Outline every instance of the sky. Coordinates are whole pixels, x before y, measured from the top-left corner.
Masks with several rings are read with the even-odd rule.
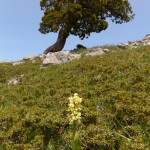
[[[42,34],[38,31],[40,22],[43,15],[43,11],[41,11],[40,6],[40,0],[0,0],[0,61],[18,61],[27,56],[33,55],[42,54],[45,49],[56,42],[57,38],[57,33]],[[130,3],[135,14],[134,20],[130,22],[122,24],[117,25],[114,23],[110,23],[108,28],[100,33],[92,33],[90,37],[84,40],[80,40],[77,36],[70,35],[67,39],[65,46],[62,50],[71,50],[75,48],[77,44],[81,44],[89,48],[94,47],[92,46],[112,45],[143,39],[145,35],[150,34],[150,0],[129,0]]]

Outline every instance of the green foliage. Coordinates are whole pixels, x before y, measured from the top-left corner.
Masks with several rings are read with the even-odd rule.
[[[109,18],[114,22],[118,24],[119,23],[120,24],[124,22],[128,22],[133,19],[133,13],[130,5],[128,1],[126,0],[95,0],[41,0],[40,4],[41,8],[44,12],[44,16],[42,18],[42,22],[41,22],[39,31],[42,33],[56,32],[60,29],[62,29],[66,31],[67,35],[71,34],[77,36],[82,39],[86,38],[91,35],[90,34],[90,33],[95,32],[99,33],[100,32],[108,27],[108,24],[107,19]]]
[[[150,96],[150,47],[141,47],[139,48],[130,50],[120,51],[101,56],[91,57],[90,56],[64,64],[47,66],[46,68],[40,68],[41,63],[38,59],[33,65],[31,61],[27,61],[23,64],[16,66],[12,66],[12,64],[0,64],[0,149],[5,150],[22,150],[37,149],[41,150],[48,149],[53,150],[57,149],[66,150],[70,150],[72,143],[72,132],[67,117],[68,98],[75,93],[78,93],[83,99],[83,104],[84,108],[82,114],[82,122],[79,127],[82,150],[92,149],[96,150],[100,149],[105,150],[134,150],[148,150],[150,146],[150,102],[149,104]],[[8,85],[6,81],[24,74],[23,78],[23,82],[16,85]],[[101,106],[101,109],[96,109],[96,106]]]

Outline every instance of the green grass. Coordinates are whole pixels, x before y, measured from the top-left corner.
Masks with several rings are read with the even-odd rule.
[[[11,63],[6,63],[0,64],[0,150],[35,150],[49,150],[70,150],[72,143],[72,131],[68,124],[67,116],[68,98],[75,93],[77,93],[83,98],[82,123],[79,127],[81,138],[81,145],[83,150],[149,150],[150,146],[150,63],[150,47],[146,46],[135,49],[122,51],[118,51],[104,55],[93,57],[90,56],[64,64],[54,65],[50,65],[45,68],[41,68],[41,62],[38,58],[34,64],[30,61],[25,61],[25,63],[14,67]],[[15,77],[19,77],[23,74],[23,82],[16,85],[8,85],[7,81]],[[97,110],[95,106],[102,106],[102,108]],[[112,50],[118,49],[113,46]],[[80,53],[86,53],[85,49],[84,51]]]

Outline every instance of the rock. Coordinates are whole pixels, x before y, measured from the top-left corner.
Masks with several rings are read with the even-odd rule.
[[[18,62],[13,62],[12,66],[13,65],[14,66],[19,65],[25,63],[21,61],[16,61]]]
[[[147,34],[144,39],[149,39],[150,41],[150,34]]]
[[[95,56],[105,54],[105,53],[102,48],[97,48],[93,50],[92,51],[92,52],[87,53],[86,56]]]
[[[46,56],[45,54],[41,54],[40,56],[39,54],[39,58],[41,58],[41,60],[44,60]]]
[[[37,57],[39,57],[39,55],[36,55],[32,56],[28,56],[23,58],[23,60],[33,60]]]
[[[37,55],[29,56],[23,58],[23,60],[30,60],[34,63],[35,58],[41,58],[39,59],[44,60],[46,56],[45,54],[41,54]]]
[[[15,85],[21,82],[22,82],[23,78],[24,75],[21,75],[21,77],[10,79],[12,80],[8,80],[7,84],[8,82],[8,85],[12,84]]]
[[[132,44],[131,42],[131,46],[137,46],[141,45],[137,42],[133,42]]]
[[[32,63],[35,63],[37,61],[33,60],[32,59]]]
[[[75,59],[80,59],[82,54],[73,54],[69,52],[71,51],[61,51],[57,52],[51,52],[47,54],[42,54],[33,56],[29,56],[22,59],[25,60],[31,60],[33,64],[34,63],[36,62],[35,58],[38,58],[42,60],[43,61],[42,65],[43,67],[41,67],[41,68],[45,67],[43,65],[52,64],[58,64],[65,63],[71,61]],[[120,50],[136,48],[140,46],[146,45],[150,45],[150,34],[147,34],[143,40],[131,41],[125,42],[127,43],[122,43],[116,46],[121,49]],[[85,56],[94,56],[106,54],[110,52],[114,52],[106,48],[96,47],[98,48],[87,49]],[[86,49],[86,47],[80,44],[78,44],[76,49],[74,50],[85,49]],[[13,66],[22,64],[25,62],[21,61],[16,61],[18,62],[13,62]],[[5,61],[0,61],[0,63],[3,63]]]
[[[147,34],[144,38],[143,40],[132,41],[126,42],[128,43],[124,43],[117,45],[117,46],[122,49],[126,49],[129,48],[129,49],[136,48],[140,46],[143,46],[150,45],[150,34]]]
[[[46,57],[43,61],[43,65],[52,64],[60,64],[62,62],[60,61],[59,61],[54,53],[53,53],[48,57]]]
[[[150,45],[150,34],[147,34],[143,40],[143,45]]]
[[[118,45],[117,44],[118,48],[125,49],[127,48],[129,44],[127,43],[123,43]]]
[[[47,54],[45,59],[43,61],[43,65],[52,64],[59,64],[64,63],[69,61],[68,57],[69,55],[69,51],[60,51],[58,52],[54,52],[56,53],[51,52]]]
[[[103,52],[108,53],[110,52],[110,50],[105,48],[106,49],[102,49]]]
[[[148,45],[150,46],[150,41],[149,41],[145,44]]]
[[[81,54],[72,54],[70,53],[68,57],[69,59],[69,61],[71,61],[75,59],[80,59],[81,58]]]
[[[45,59],[43,61],[43,65],[52,64],[58,64],[65,63],[71,61],[75,59],[79,59],[81,56],[81,54],[72,54],[68,51],[61,51],[57,52],[54,52],[56,53],[51,52],[47,54]]]

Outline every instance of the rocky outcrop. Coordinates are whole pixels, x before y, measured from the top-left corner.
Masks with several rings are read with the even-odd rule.
[[[150,34],[147,34],[144,39],[135,41],[130,41],[126,43],[124,43],[117,45],[120,49],[125,49],[130,48],[130,49],[139,47],[140,46],[144,46],[149,45],[150,47]]]
[[[72,54],[68,51],[61,51],[53,53],[51,52],[46,55],[45,54],[45,59],[43,61],[43,65],[52,64],[59,64],[68,62],[73,60],[74,59],[79,59],[81,56],[81,54]]]
[[[58,52],[51,52],[47,54],[36,55],[34,56],[29,56],[22,59],[24,60],[13,62],[12,64],[13,66],[20,65],[25,63],[25,60],[29,60],[33,62],[31,63],[35,63],[37,57],[38,58],[42,60],[42,65],[45,65],[43,66],[50,64],[60,64],[64,63],[69,62],[75,59],[80,59],[82,54],[78,54],[72,53],[69,51],[60,51]],[[97,47],[99,48],[87,49],[85,56],[93,56],[106,54],[107,53],[111,51],[108,49],[101,48]]]
[[[14,66],[22,64],[27,60],[29,60],[33,62],[31,63],[35,63],[37,58],[41,59],[43,67],[44,66],[50,64],[58,64],[65,63],[71,61],[75,59],[80,59],[82,54],[76,54],[75,52],[81,48],[87,48],[79,44],[77,45],[77,49],[75,49],[73,53],[70,51],[65,51],[51,52],[47,54],[38,54],[40,55],[29,56],[22,59],[24,60],[13,62],[12,65]],[[150,34],[147,34],[143,40],[131,41],[117,45],[117,47],[121,50],[129,48],[128,49],[136,48],[140,46],[150,45]],[[85,52],[85,56],[94,56],[106,54],[114,51],[111,50],[111,51],[108,49],[100,47],[96,47],[98,48],[87,49]],[[0,61],[0,63],[4,63],[4,61]]]
[[[38,55],[36,56],[29,56],[24,58],[24,60],[30,60],[34,63],[35,62],[34,59],[36,58],[40,58],[42,60],[42,64],[44,65],[53,64],[60,64],[65,63],[71,61],[75,59],[79,59],[81,58],[81,54],[76,54],[72,53],[69,51],[61,51],[57,52],[54,52],[56,53],[51,52],[47,54]],[[88,49],[87,52],[86,56],[93,56],[105,54],[111,51],[109,49],[99,48],[95,48],[93,49]]]
[[[68,52],[66,51],[59,51],[61,52],[57,52],[53,53],[51,52],[47,54],[45,59],[43,61],[43,65],[52,64],[60,64],[66,62],[68,62]]]
[[[42,54],[31,56],[26,57],[19,61],[14,62],[10,62],[0,61],[0,63],[12,63],[13,66],[24,64],[26,61],[27,60],[33,61],[31,62],[34,63],[36,62],[36,58],[41,59],[42,63],[41,68],[45,68],[46,65],[53,64],[60,64],[69,62],[75,59],[80,59],[82,55],[88,56],[92,56],[103,55],[108,53],[113,52],[113,51],[106,48],[98,47],[97,48],[87,49],[84,54],[78,54],[77,55],[76,50],[72,52],[73,51],[67,51],[51,52],[47,54]],[[143,40],[134,41],[134,42],[129,41],[129,42],[117,45],[117,46],[121,50],[129,48],[128,49],[136,48],[140,46],[150,45],[150,34],[148,34],[148,36],[147,34]],[[22,82],[23,80],[23,75],[20,75],[22,76],[16,78],[16,77],[9,80],[7,82],[8,85],[15,85]]]

